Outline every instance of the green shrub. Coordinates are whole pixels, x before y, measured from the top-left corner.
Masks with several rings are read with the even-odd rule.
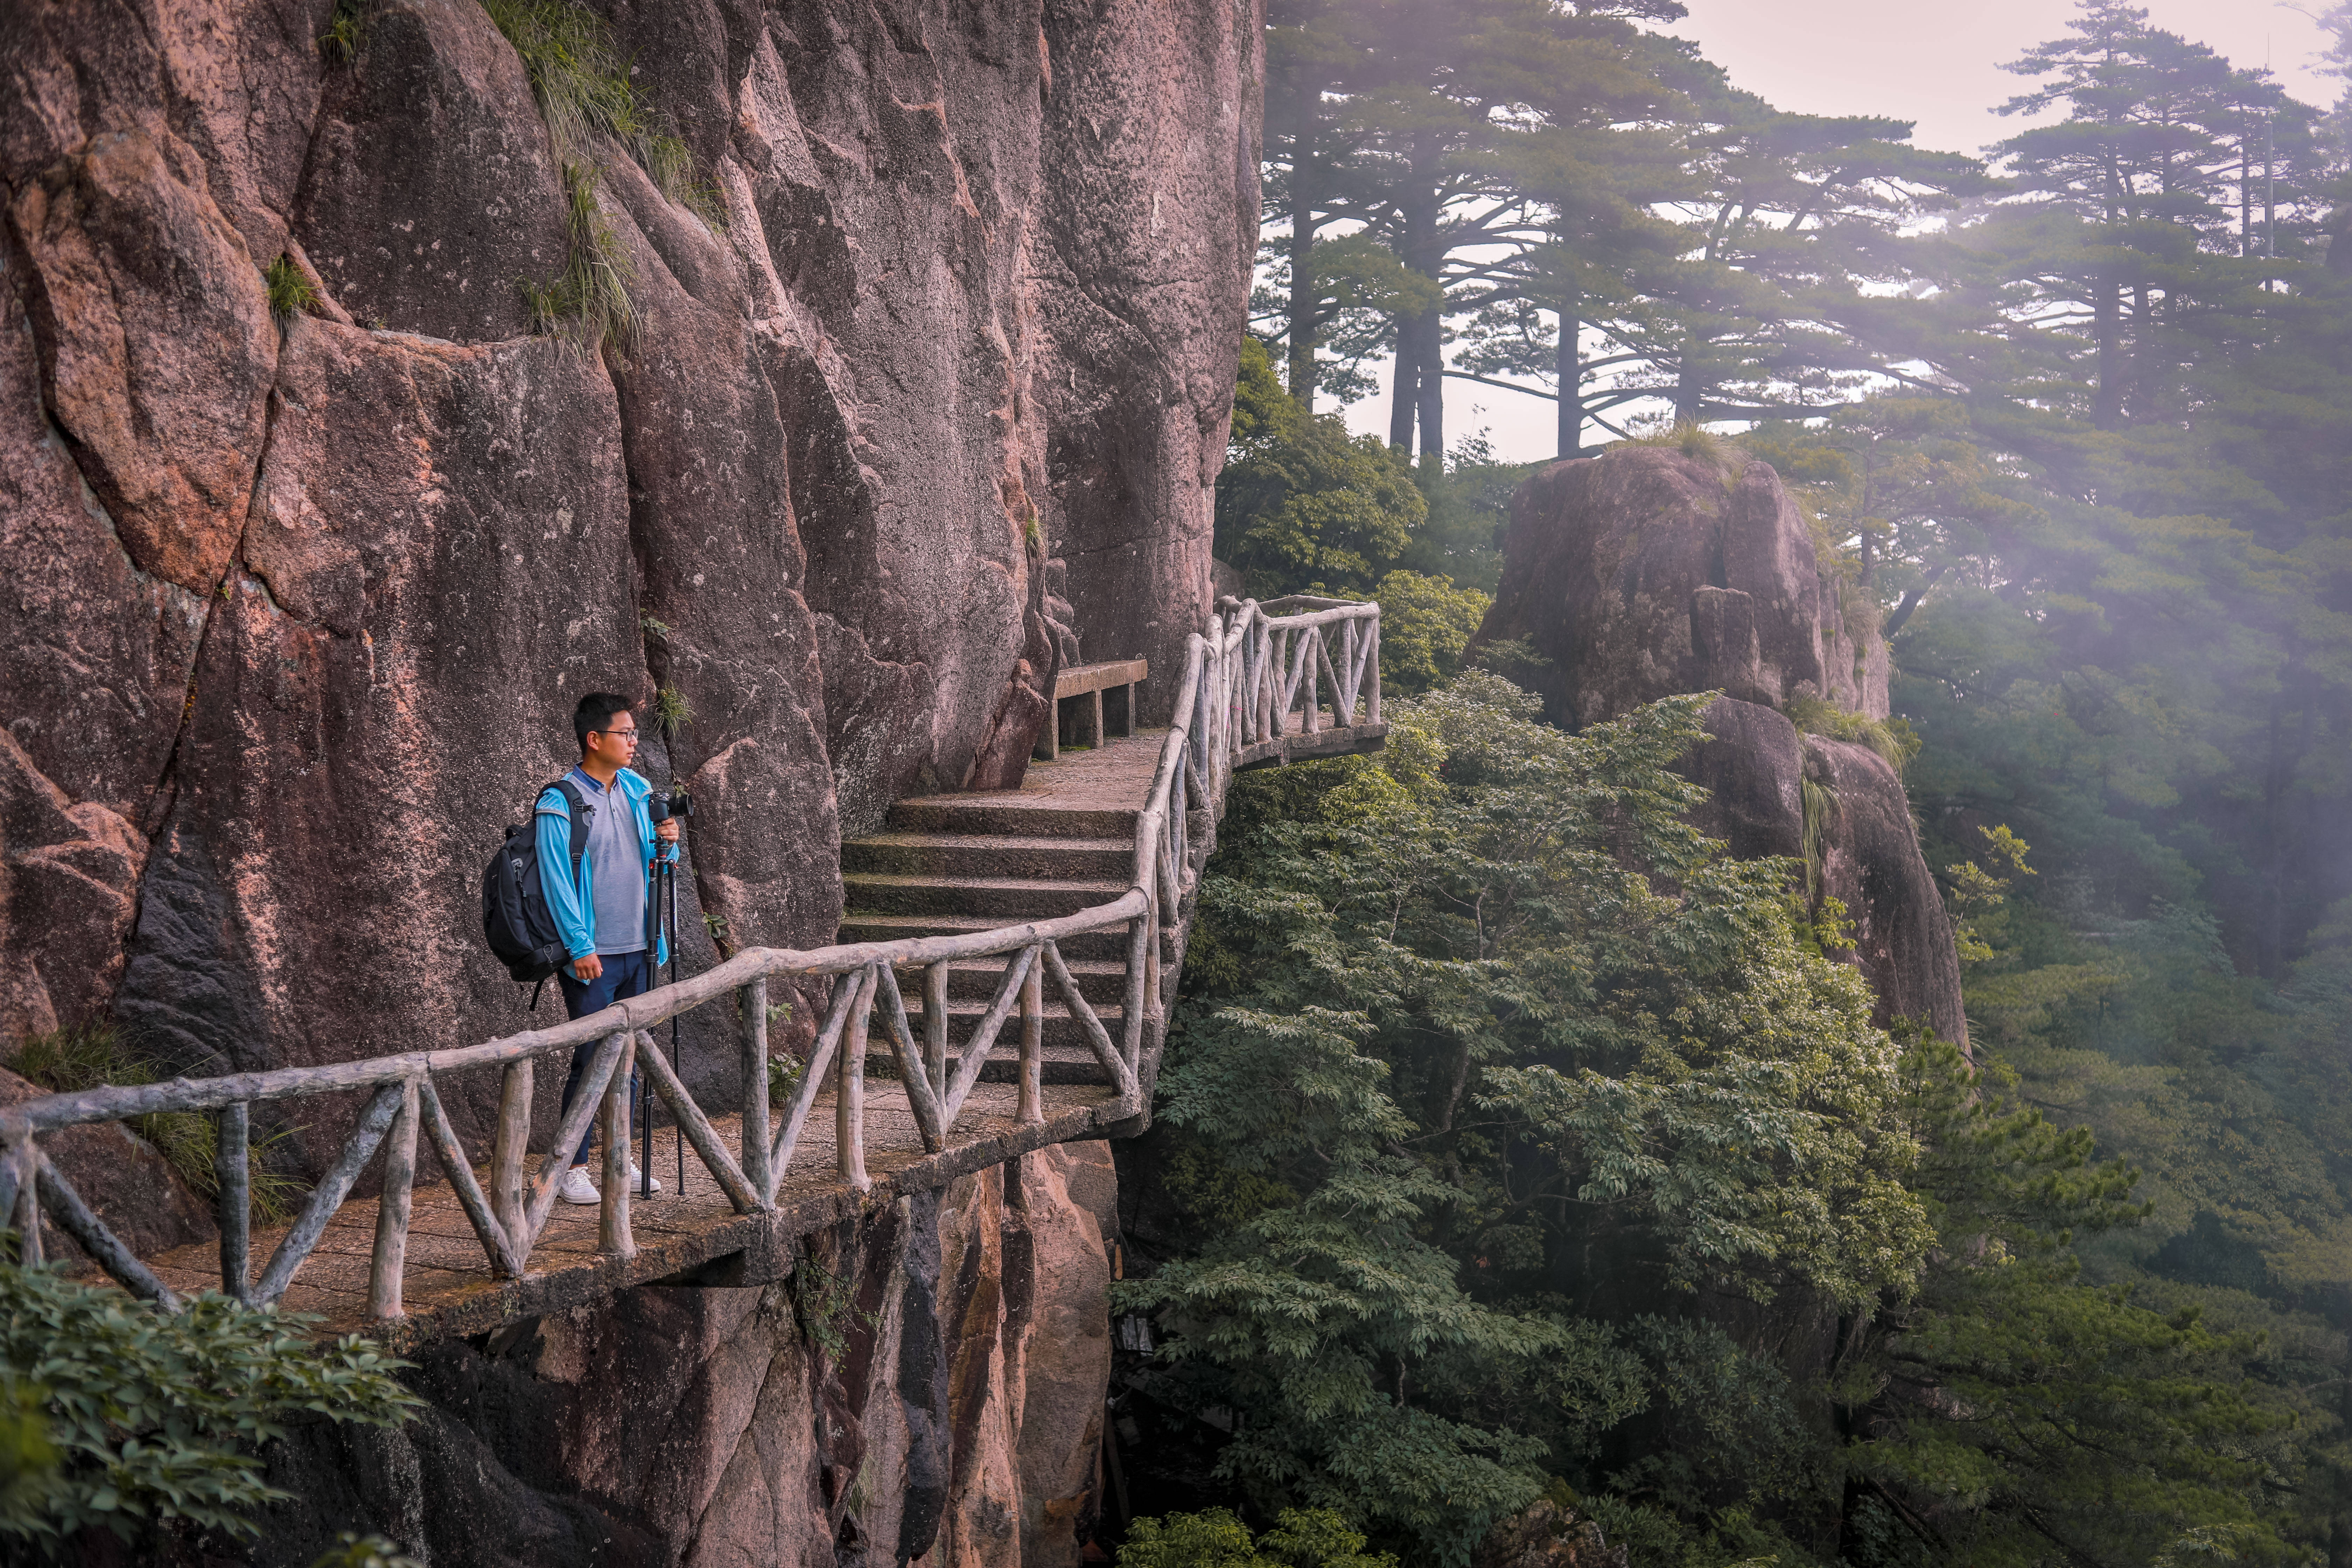
[[[1365,1538],[1349,1526],[1342,1515],[1327,1509],[1283,1510],[1275,1530],[1255,1539],[1240,1517],[1223,1508],[1199,1512],[1135,1520],[1117,1558],[1118,1568],[1397,1568],[1398,1560],[1391,1554],[1365,1552]]]
[[[392,1543],[378,1536],[360,1536],[347,1531],[340,1538],[339,1544],[313,1561],[310,1568],[425,1568],[419,1561],[402,1552]]]
[[[1371,595],[1381,605],[1381,671],[1384,692],[1399,696],[1419,695],[1451,679],[1460,667],[1463,649],[1478,628],[1491,599],[1475,588],[1457,587],[1451,578],[1400,569],[1386,574]]]
[[[404,1364],[356,1335],[320,1343],[304,1335],[308,1316],[252,1308],[208,1292],[170,1316],[110,1288],[75,1282],[49,1270],[0,1265],[0,1542],[47,1550],[86,1527],[101,1527],[135,1544],[173,1519],[239,1535],[255,1533],[246,1511],[287,1495],[267,1485],[255,1447],[284,1434],[283,1421],[305,1413],[375,1426],[394,1426],[418,1403],[393,1375]]]

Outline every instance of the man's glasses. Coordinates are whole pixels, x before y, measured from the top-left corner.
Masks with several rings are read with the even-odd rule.
[[[592,733],[599,733],[625,738],[631,745],[638,742],[638,731],[634,728],[623,730],[619,729],[612,729],[592,731]]]

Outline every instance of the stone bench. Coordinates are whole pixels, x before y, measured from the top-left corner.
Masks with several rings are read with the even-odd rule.
[[[1066,667],[1056,673],[1054,721],[1045,727],[1033,755],[1040,761],[1057,757],[1066,722],[1077,731],[1070,743],[1100,747],[1112,731],[1107,725],[1106,693],[1111,694],[1110,709],[1119,723],[1116,732],[1129,737],[1135,733],[1135,686],[1148,677],[1148,660],[1134,658]]]

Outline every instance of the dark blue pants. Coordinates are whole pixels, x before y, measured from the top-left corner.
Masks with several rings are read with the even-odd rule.
[[[595,980],[583,982],[563,968],[557,973],[569,1018],[575,1019],[601,1011],[616,1001],[642,994],[652,986],[653,968],[646,950],[627,953],[601,956],[602,973]],[[579,1086],[602,1042],[591,1041],[575,1047],[562,1099],[562,1114],[568,1114]],[[586,1164],[595,1142],[599,1118],[592,1116],[575,1155],[574,1164]],[[641,1091],[638,1077],[633,1070],[630,1081],[630,1105],[635,1108]]]

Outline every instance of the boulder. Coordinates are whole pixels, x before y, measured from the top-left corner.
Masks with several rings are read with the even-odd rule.
[[[1600,721],[1664,695],[1714,690],[1768,708],[1811,697],[1874,719],[1886,716],[1888,661],[1874,612],[1856,603],[1851,615],[1840,583],[1821,572],[1808,525],[1770,467],[1761,462],[1733,463],[1666,447],[1622,447],[1602,457],[1556,463],[1526,481],[1514,498],[1500,589],[1470,648],[1524,639],[1539,662],[1526,665],[1525,683],[1545,699],[1547,718],[1571,728]]]
[[[1925,861],[1901,777],[1885,760],[1864,745],[1817,736],[1805,736],[1805,774],[1826,793],[1826,818],[1821,835],[1820,891],[1844,903],[1853,926],[1852,959],[1870,981],[1879,1001],[1874,1019],[1884,1026],[1898,1017],[1930,1024],[1939,1037],[1966,1048],[1969,1040],[1954,931],[1940,891]]]
[[[1930,1024],[1940,1037],[1966,1047],[1968,1037],[1953,928],[1940,891],[1924,859],[1902,779],[1885,760],[1864,745],[1800,732],[1784,714],[1724,697],[1710,704],[1702,717],[1708,735],[1684,765],[1688,777],[1709,789],[1709,799],[1691,815],[1696,826],[1724,840],[1738,858],[1778,857],[1801,860],[1805,854],[1805,782],[1812,783],[1821,819],[1816,837],[1816,891],[1842,902],[1853,927],[1851,960],[1864,972],[1878,999],[1874,1020],[1884,1027],[1899,1017]]]
[[[1510,673],[1543,697],[1547,717],[1572,728],[1601,721],[1669,694],[1721,691],[1703,715],[1707,734],[1684,765],[1710,795],[1692,819],[1741,858],[1806,856],[1806,783],[1813,784],[1817,894],[1842,900],[1854,929],[1851,959],[1874,985],[1878,1023],[1917,1019],[1965,1048],[1966,1025],[1951,921],[1922,855],[1900,775],[1869,747],[1801,731],[1782,710],[1808,698],[1871,718],[1886,717],[1888,659],[1874,620],[1820,568],[1811,531],[1769,464],[1727,464],[1713,447],[1689,454],[1672,447],[1622,447],[1601,458],[1555,463],[1526,482],[1514,498],[1502,587],[1471,646],[1521,645]]]

